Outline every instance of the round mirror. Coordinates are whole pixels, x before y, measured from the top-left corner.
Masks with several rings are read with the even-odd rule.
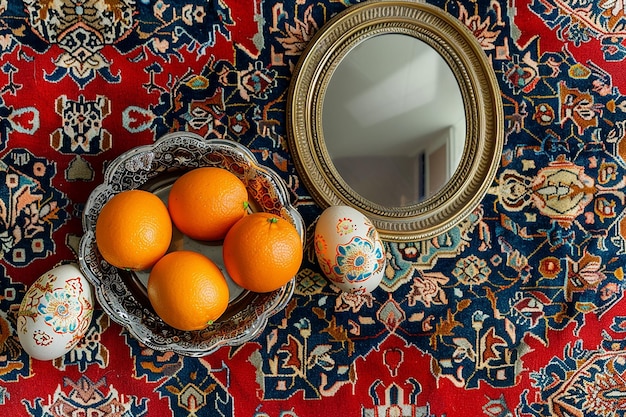
[[[457,20],[438,7],[413,1],[370,0],[350,7],[331,19],[313,37],[294,69],[288,100],[288,137],[292,156],[300,177],[315,200],[323,207],[340,204],[352,206],[371,219],[383,239],[393,241],[413,241],[427,239],[446,231],[468,216],[480,202],[494,178],[501,155],[504,135],[502,102],[493,68],[472,33]]]
[[[425,43],[413,37],[401,34],[385,34],[370,38],[355,46],[341,61],[331,76],[322,105],[322,128],[326,147],[334,167],[347,185],[364,198],[382,206],[397,207],[411,206],[433,196],[444,187],[458,167],[464,147],[466,131],[463,97],[453,72],[438,52]]]

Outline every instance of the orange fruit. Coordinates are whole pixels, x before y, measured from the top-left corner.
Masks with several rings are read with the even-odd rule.
[[[179,177],[172,186],[168,200],[168,207],[172,220],[177,228],[184,234],[194,239],[210,241],[223,239],[231,226],[245,215],[248,207],[248,196],[246,187],[236,175],[225,169],[216,167],[202,167],[191,170]]]
[[[149,275],[147,286],[148,297],[154,310],[163,321],[174,328],[185,331],[200,330],[217,320],[226,310],[229,300],[229,289],[224,276],[218,266],[207,257],[197,252],[185,250],[171,252],[162,257],[153,267]]]
[[[268,292],[276,290],[288,282],[299,270],[303,257],[303,244],[299,233],[293,224],[279,216],[263,212],[256,212],[244,217],[231,227],[226,236],[223,243],[223,257],[226,270],[234,282],[243,288],[255,292]]]
[[[96,221],[95,234],[96,245],[103,258],[110,264],[119,268],[134,270],[146,270],[167,252],[172,236],[172,223],[166,206],[159,197],[147,191],[141,190],[127,190],[114,195],[102,208]]]

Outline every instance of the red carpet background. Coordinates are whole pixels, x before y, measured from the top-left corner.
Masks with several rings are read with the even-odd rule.
[[[327,284],[308,249],[293,299],[257,339],[198,359],[147,349],[99,310],[80,345],[58,361],[33,361],[22,349],[16,334],[16,314],[27,287],[40,275],[56,265],[76,260],[83,206],[94,187],[102,182],[105,166],[127,149],[156,140],[167,132],[185,130],[210,138],[227,138],[250,148],[260,163],[276,171],[285,180],[297,208],[310,228],[320,211],[298,179],[287,144],[285,112],[290,73],[309,40],[333,15],[357,2],[346,0],[295,1],[57,0],[0,1],[0,361],[0,412],[16,416],[114,415],[125,416],[217,416],[298,417],[335,415],[368,416],[623,416],[626,412],[626,311],[624,292],[626,162],[624,76],[626,7],[617,1],[546,0],[540,1],[431,1],[470,28],[492,63],[502,92],[506,122],[504,154],[491,190],[471,216],[445,235],[428,241],[387,245],[387,270],[381,286],[370,295],[350,296]]]

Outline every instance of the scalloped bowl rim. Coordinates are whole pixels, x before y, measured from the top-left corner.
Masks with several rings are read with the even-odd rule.
[[[297,228],[304,245],[305,237],[305,228],[303,219],[293,205],[289,202],[287,186],[277,173],[259,163],[249,149],[234,141],[222,139],[206,139],[201,136],[187,132],[173,132],[163,136],[151,144],[141,145],[123,152],[106,167],[103,182],[95,187],[89,196],[84,207],[82,219],[83,235],[80,240],[78,261],[80,268],[95,290],[97,300],[107,315],[115,322],[121,325],[136,339],[150,348],[161,351],[170,351],[187,356],[205,356],[224,346],[232,346],[239,345],[257,338],[265,328],[270,317],[284,309],[292,297],[295,286],[295,275],[280,291],[279,296],[271,299],[273,304],[259,316],[243,331],[231,338],[215,338],[208,345],[193,347],[188,345],[184,346],[178,342],[162,344],[153,341],[150,337],[155,335],[141,320],[127,311],[116,311],[109,301],[110,294],[105,293],[98,274],[104,275],[104,270],[93,271],[89,263],[90,255],[95,247],[95,219],[97,215],[92,219],[90,215],[99,200],[109,194],[108,198],[125,188],[121,187],[116,193],[111,191],[116,174],[126,170],[125,166],[134,158],[152,154],[164,147],[171,146],[169,142],[179,138],[193,142],[200,147],[208,149],[214,146],[229,148],[247,162],[252,169],[270,179],[283,209],[287,212]],[[193,169],[187,165],[181,164],[180,169]],[[210,151],[201,156],[206,157]]]

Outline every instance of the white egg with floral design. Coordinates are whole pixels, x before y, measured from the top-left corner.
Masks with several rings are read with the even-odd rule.
[[[320,267],[328,280],[345,292],[371,292],[379,285],[384,275],[386,259],[385,250],[382,242],[376,229],[370,220],[359,211],[349,206],[335,205],[325,209],[318,219],[315,229],[314,238],[315,253]]]
[[[73,348],[85,334],[91,322],[94,306],[92,289],[89,283],[75,264],[67,264],[56,267],[39,277],[27,290],[20,306],[17,321],[17,331],[20,342],[24,350],[33,358],[41,360],[51,360],[62,356]]]

